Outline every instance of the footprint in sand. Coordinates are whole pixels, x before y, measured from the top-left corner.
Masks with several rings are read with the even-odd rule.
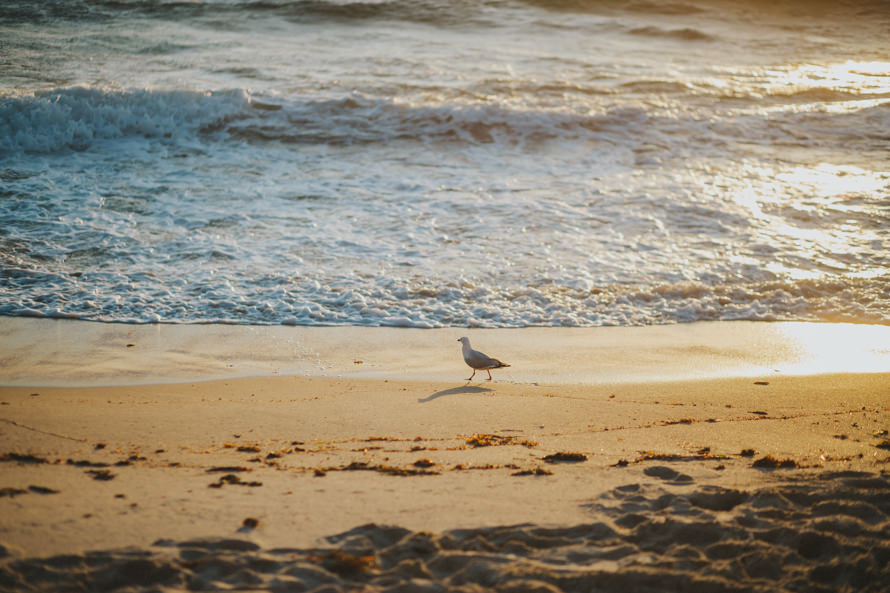
[[[655,477],[668,482],[672,482],[678,484],[690,484],[694,481],[692,477],[686,474],[681,473],[667,466],[654,466],[644,469],[644,474],[651,477]]]

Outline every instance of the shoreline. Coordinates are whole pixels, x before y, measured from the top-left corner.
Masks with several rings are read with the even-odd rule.
[[[282,376],[450,381],[464,379],[468,370],[461,359],[456,339],[467,334],[475,347],[513,365],[495,372],[495,380],[508,383],[592,384],[687,380],[728,377],[890,372],[890,326],[831,323],[719,321],[673,325],[634,327],[470,329],[462,328],[429,329],[347,326],[135,325],[35,318],[0,317],[0,386],[83,386],[164,384],[232,378]]]

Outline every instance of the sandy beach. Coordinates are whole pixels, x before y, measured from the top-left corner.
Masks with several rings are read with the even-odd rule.
[[[263,332],[217,360],[234,366],[215,380],[200,372],[181,382],[182,368],[162,362],[222,349],[219,340],[201,341],[201,327],[186,328],[192,351],[181,349],[183,337],[155,343],[140,364],[146,332],[169,332],[168,328],[4,319],[0,400],[0,590],[253,590],[266,591],[343,590],[664,591],[886,591],[889,580],[890,478],[890,374],[824,366],[826,373],[798,372],[825,344],[805,349],[772,340],[773,350],[758,347],[752,337],[781,329],[762,324],[656,328],[634,349],[635,331],[546,332],[522,330],[471,333],[475,343],[514,364],[490,381],[468,383],[457,343],[432,346],[455,333],[394,330],[314,328],[311,342],[295,327],[291,346],[304,346],[304,372],[286,374],[277,369],[236,378],[248,361],[257,366],[287,354],[273,348],[254,350]],[[605,352],[612,342],[626,358],[576,360],[586,332],[588,348]],[[97,332],[115,354],[92,363],[92,335]],[[521,358],[537,347],[541,380],[533,381]],[[801,324],[796,334],[866,330]],[[678,346],[658,363],[652,354],[668,341]],[[711,371],[721,358],[736,360],[723,375]],[[652,379],[657,369],[674,369],[668,378]],[[267,344],[281,339],[280,328],[267,333]],[[872,346],[870,353],[879,361],[888,351]],[[392,333],[376,351],[365,346]],[[82,366],[68,365],[63,350]],[[778,361],[794,372],[769,367]],[[591,379],[598,368],[608,380]],[[432,379],[420,379],[424,363]]]

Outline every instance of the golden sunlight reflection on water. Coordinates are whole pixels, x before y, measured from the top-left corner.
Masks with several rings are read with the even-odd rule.
[[[886,206],[880,198],[890,186],[890,171],[871,171],[852,165],[840,165],[823,162],[811,165],[790,165],[782,167],[743,166],[739,173],[748,185],[735,187],[732,196],[733,201],[757,221],[765,243],[788,246],[795,257],[785,261],[780,258],[763,266],[769,271],[798,280],[821,278],[827,273],[841,272],[854,277],[875,277],[888,273],[886,268],[856,266],[855,254],[867,244],[881,244],[885,232],[880,226],[861,224],[862,219],[870,219]]]
[[[890,62],[878,61],[846,61],[842,63],[824,65],[808,64],[801,64],[781,69],[769,70],[765,73],[769,79],[768,86],[768,94],[780,94],[813,90],[823,90],[838,91],[863,95],[873,95],[890,93]]]

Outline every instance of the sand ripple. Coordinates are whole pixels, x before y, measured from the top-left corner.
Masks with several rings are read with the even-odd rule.
[[[181,542],[159,541],[148,549],[128,549],[41,558],[15,558],[1,546],[0,589],[22,591],[110,591],[241,590],[283,592],[360,590],[398,592],[478,591],[482,589],[511,593],[573,591],[696,591],[719,592],[749,591],[870,592],[887,591],[890,575],[890,474],[843,472],[788,479],[782,483],[750,491],[707,486],[692,490],[668,484],[631,484],[617,488],[586,505],[594,520],[588,524],[555,528],[528,524],[495,528],[464,529],[435,534],[388,526],[366,525],[330,538],[328,547],[317,549],[265,549],[244,539],[201,539]]]

